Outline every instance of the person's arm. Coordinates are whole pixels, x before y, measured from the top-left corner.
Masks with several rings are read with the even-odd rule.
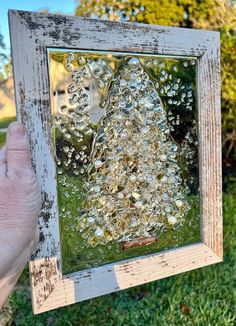
[[[41,207],[41,196],[40,191],[35,174],[32,168],[31,162],[29,142],[25,128],[19,123],[14,122],[8,128],[6,144],[0,151],[0,309],[6,300],[10,292],[14,286],[29,258],[31,253],[35,249],[38,242],[39,234],[37,222]]]

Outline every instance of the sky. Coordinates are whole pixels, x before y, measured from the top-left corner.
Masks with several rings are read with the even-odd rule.
[[[10,43],[8,27],[8,10],[11,9],[31,11],[38,11],[47,8],[51,13],[60,11],[65,14],[73,14],[78,3],[78,1],[76,0],[30,0],[0,0],[0,32],[4,38],[4,42],[6,46],[6,54],[10,54]]]

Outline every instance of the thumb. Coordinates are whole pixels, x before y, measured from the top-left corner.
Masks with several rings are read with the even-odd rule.
[[[17,122],[13,122],[9,127],[7,132],[6,149],[7,167],[7,171],[12,171],[19,174],[25,170],[31,168],[31,158],[30,153],[29,140],[27,135],[26,130],[22,124]]]
[[[6,147],[4,144],[3,148],[0,149],[0,176],[5,176],[6,172]]]

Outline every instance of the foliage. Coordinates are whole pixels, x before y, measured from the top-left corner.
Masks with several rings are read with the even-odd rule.
[[[10,59],[7,56],[4,51],[5,49],[5,44],[3,38],[3,36],[0,32],[0,82],[5,80],[11,75],[11,71],[12,71]]]
[[[10,57],[8,57],[7,59],[6,57],[5,63],[2,68],[0,72],[0,82],[3,81],[5,81],[12,76],[12,62]]]
[[[228,32],[223,32],[221,38],[221,54],[222,76],[222,111],[223,115],[222,126],[224,132],[229,131],[236,130],[236,30],[235,34]]]
[[[33,325],[37,326],[50,325],[56,326],[67,325],[88,325],[121,326],[125,325],[134,326],[150,325],[177,326],[184,325],[188,326],[223,325],[232,326],[236,324],[235,304],[236,300],[234,289],[234,283],[236,252],[235,216],[236,212],[236,183],[228,184],[228,193],[224,194],[224,248],[225,252],[224,263],[214,265],[165,279],[157,281],[131,289],[90,300],[35,316],[32,313],[30,298],[30,290],[28,286],[28,271],[25,272],[11,297],[8,320],[12,320],[7,325]]]
[[[125,0],[121,1],[111,0],[101,0],[98,2],[95,0],[81,0],[76,10],[76,15],[97,18],[113,20],[118,20],[135,21],[150,24],[201,28],[216,29],[220,29],[226,26],[231,29],[235,29],[236,20],[234,7],[227,1],[217,0],[204,0],[200,1],[196,0],[172,0],[168,1],[164,0],[155,1],[149,0]]]
[[[4,35],[0,34],[0,60],[2,60],[6,58],[6,56],[3,51],[5,50],[5,45],[3,40],[3,36]]]
[[[121,1],[111,0],[101,0],[98,2],[95,0],[81,0],[76,10],[76,15],[119,21],[134,21],[142,23],[184,27],[216,30],[221,33],[221,54],[222,76],[222,115],[223,137],[229,139],[225,143],[226,151],[236,132],[236,37],[236,14],[235,1],[209,0],[169,0],[171,1],[163,0],[156,1],[150,0],[125,0]]]

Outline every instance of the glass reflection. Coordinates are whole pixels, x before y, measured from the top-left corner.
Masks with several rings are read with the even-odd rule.
[[[154,56],[141,56],[113,53],[84,52],[80,51],[66,52],[50,49],[49,54],[50,80],[55,149],[58,183],[58,194],[63,264],[63,272],[69,272],[175,247],[200,240],[198,183],[196,85],[196,59],[166,58]]]

